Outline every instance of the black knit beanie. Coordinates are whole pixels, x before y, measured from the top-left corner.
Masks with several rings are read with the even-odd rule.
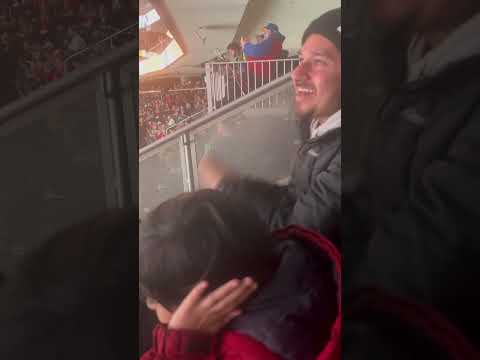
[[[341,8],[336,8],[325,13],[316,19],[312,21],[305,31],[302,40],[302,44],[304,44],[308,37],[313,34],[317,34],[321,35],[329,40],[336,46],[339,51],[341,51]]]

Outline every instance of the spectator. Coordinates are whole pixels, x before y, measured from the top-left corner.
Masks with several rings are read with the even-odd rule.
[[[183,194],[160,205],[140,224],[139,266],[140,290],[149,308],[154,311],[160,323],[154,330],[154,347],[143,356],[142,360],[158,360],[166,358],[180,358],[191,349],[195,349],[195,356],[199,358],[236,359],[257,359],[314,360],[329,338],[330,330],[338,312],[334,271],[339,269],[334,257],[315,243],[326,245],[328,241],[316,235],[298,230],[272,236],[247,203],[215,191],[204,190],[195,193]],[[242,279],[228,283],[210,294],[210,298],[222,296],[222,300],[211,309],[199,293],[206,293],[202,282],[208,282],[209,289],[214,289],[232,279]],[[197,295],[203,301],[202,307],[188,307],[188,301]],[[251,298],[239,313],[238,308],[251,294]],[[233,319],[226,330],[222,328]]]
[[[228,100],[232,101],[241,96],[246,92],[248,88],[247,73],[247,68],[245,64],[229,64],[226,68],[226,75],[229,79],[228,84],[228,96],[226,102],[228,102]],[[243,55],[242,48],[240,44],[236,42],[231,42],[227,47],[227,57],[228,61],[233,62],[239,62],[245,60]]]
[[[231,42],[227,47],[228,56],[228,60],[233,62],[234,61],[243,61],[243,57],[242,48],[240,44],[236,42]]]
[[[241,39],[241,43],[246,60],[250,61],[271,60],[280,58],[282,56],[283,44],[285,36],[281,34],[277,25],[269,22],[264,28],[264,39],[262,42],[255,44],[249,42],[244,38]],[[269,66],[268,62],[262,63],[254,63],[248,64],[248,68],[252,81],[249,82],[255,87],[265,83],[276,76],[273,66]]]
[[[282,45],[286,37],[281,34],[277,25],[272,23],[268,23],[263,29],[264,33],[263,32],[264,38],[261,42],[257,44],[253,44],[249,42],[244,38],[242,38],[241,43],[244,53],[248,60],[262,60],[275,59],[280,57],[282,50]]]
[[[199,166],[200,179],[205,187],[219,189],[228,193],[236,193],[249,194],[249,199],[256,207],[259,213],[272,230],[285,227],[290,224],[298,224],[335,238],[340,221],[341,203],[341,33],[337,30],[340,25],[340,10],[336,9],[324,14],[312,22],[307,28],[302,39],[301,62],[292,75],[293,83],[296,92],[295,101],[296,112],[300,118],[300,123],[307,135],[297,155],[295,166],[288,186],[279,186],[233,174],[218,158],[214,152],[203,157]]]

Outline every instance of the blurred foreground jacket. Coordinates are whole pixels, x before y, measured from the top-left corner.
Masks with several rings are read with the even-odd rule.
[[[480,217],[480,45],[475,39],[480,25],[480,15],[476,15],[455,31],[438,47],[419,58],[414,55],[422,43],[422,39],[415,39],[410,49],[410,63],[408,81],[392,93],[382,109],[378,128],[372,145],[371,158],[364,189],[367,201],[348,217],[350,238],[342,239],[344,244],[355,244],[355,248],[345,252],[358,258],[348,262],[348,289],[354,292],[364,288],[373,288],[385,291],[391,296],[429,308],[442,316],[474,345],[480,343],[478,336],[480,289],[477,285],[480,274],[480,243],[478,239],[478,224]],[[356,333],[350,337],[359,339],[360,333],[368,337],[370,351],[385,345],[386,334],[373,325],[360,321]],[[404,349],[408,341],[401,342],[402,337],[397,337],[397,346]],[[417,343],[419,354],[429,345]],[[447,358],[467,358],[444,352]],[[405,358],[400,350],[392,359]],[[351,359],[365,358],[352,353]],[[350,229],[356,223],[357,231]]]

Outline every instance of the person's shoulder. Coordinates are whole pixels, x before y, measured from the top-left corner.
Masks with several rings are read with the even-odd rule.
[[[272,352],[263,344],[249,336],[235,331],[225,331],[220,338],[220,354],[222,359],[229,360],[247,360],[251,359],[266,360],[281,360],[281,358]]]
[[[480,68],[478,65],[480,62],[480,54],[458,61],[454,62],[446,66],[441,70],[434,74],[415,80],[406,82],[399,88],[410,92],[415,91],[421,93],[425,91],[429,92],[434,88],[437,94],[446,93],[450,93],[454,89],[472,90],[476,91],[480,83]]]
[[[277,32],[272,35],[273,40],[274,39],[282,42],[287,38],[282,34],[283,33]]]

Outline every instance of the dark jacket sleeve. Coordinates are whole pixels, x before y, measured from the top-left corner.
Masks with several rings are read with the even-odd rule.
[[[141,357],[141,360],[205,360],[211,358],[215,348],[215,337],[206,334],[185,330],[177,330],[169,329],[163,325],[157,325],[153,332],[153,347]]]
[[[474,284],[478,283],[480,251],[480,243],[478,239],[480,211],[480,107],[459,133],[443,156],[433,160],[423,172],[421,180],[405,200],[401,207],[386,214],[383,221],[377,226],[369,241],[366,257],[359,269],[359,275],[354,286],[371,286],[384,288],[394,293],[446,308],[463,302],[465,306],[475,292],[478,297],[479,290]]]
[[[294,224],[303,226],[321,233],[330,233],[339,221],[341,202],[341,153],[339,152],[331,162],[326,170],[320,169],[320,165],[312,170],[312,176],[314,180],[310,189],[302,194],[296,195],[292,185],[285,187],[247,178],[225,179],[220,186],[220,190],[246,198],[256,209],[260,215],[269,225],[272,231]]]

